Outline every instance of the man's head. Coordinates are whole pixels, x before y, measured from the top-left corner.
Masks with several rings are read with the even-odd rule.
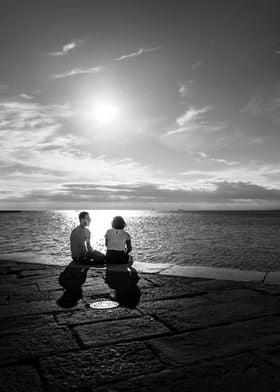
[[[79,220],[81,225],[84,226],[89,226],[90,224],[91,219],[88,212],[87,211],[83,211],[79,213]]]

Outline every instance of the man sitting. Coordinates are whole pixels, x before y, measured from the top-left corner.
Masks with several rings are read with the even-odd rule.
[[[80,225],[71,231],[70,239],[71,253],[73,261],[81,263],[90,264],[100,264],[104,263],[105,255],[98,251],[93,249],[90,242],[91,233],[88,227],[90,224],[91,219],[89,213],[86,211],[84,211],[79,214]]]

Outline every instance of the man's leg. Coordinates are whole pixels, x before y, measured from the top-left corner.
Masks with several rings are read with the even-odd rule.
[[[88,253],[87,257],[90,264],[104,264],[105,260],[105,255],[103,253],[96,250],[93,251]]]

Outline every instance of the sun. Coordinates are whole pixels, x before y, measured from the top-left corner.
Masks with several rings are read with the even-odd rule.
[[[120,114],[120,110],[118,107],[111,104],[107,102],[97,102],[99,103],[94,103],[91,107],[91,115],[94,120],[100,125],[103,125],[112,123]]]

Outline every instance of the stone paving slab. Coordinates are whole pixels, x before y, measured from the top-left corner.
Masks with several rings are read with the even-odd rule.
[[[33,277],[37,277],[37,278],[41,277],[45,278],[47,276],[51,276],[51,277],[55,276],[59,276],[59,275],[62,270],[63,269],[59,269],[47,268],[46,270],[44,269],[39,269],[23,270],[19,270],[18,273],[18,277],[20,278]]]
[[[217,292],[215,291],[224,292],[228,290],[247,287],[247,283],[235,281],[222,280],[212,279],[197,279],[189,283],[193,286],[203,291]]]
[[[58,280],[58,276],[57,275],[57,279],[41,279],[35,278],[31,281],[31,279],[29,282],[36,282],[39,288],[39,291],[50,291],[61,290],[62,287],[59,284]],[[27,277],[26,279],[28,279]]]
[[[1,267],[0,271],[0,275],[7,275],[10,269],[9,267]]]
[[[178,276],[164,275],[157,273],[158,274],[141,273],[140,276],[152,283],[154,287],[160,287],[168,285],[173,286],[171,287],[178,286],[183,287],[187,284],[199,283],[200,282],[204,282],[207,280],[204,280],[192,277],[186,277]],[[210,280],[211,283],[214,280]]]
[[[201,290],[191,286],[192,285],[185,284],[184,286],[180,285],[173,286],[169,285],[141,290],[141,302],[151,301],[154,300],[181,297],[192,297],[206,293]]]
[[[8,295],[3,295],[5,296],[0,295],[0,306],[5,305],[9,304],[8,303]]]
[[[264,282],[268,284],[275,284],[280,285],[280,271],[275,271],[277,272],[269,272],[266,276]]]
[[[10,272],[15,273],[19,273],[23,271],[29,272],[34,271],[45,271],[47,272],[51,270],[52,271],[56,271],[54,272],[58,273],[65,267],[61,266],[50,266],[42,264],[38,264],[26,263],[18,262],[13,264],[13,266],[9,267]],[[0,261],[1,269],[3,264],[3,261]],[[1,260],[1,256],[0,255],[0,260]]]
[[[279,372],[280,368],[280,343],[276,344],[272,343],[262,347],[254,353],[257,355],[267,363],[271,364],[273,366],[278,369]]]
[[[122,307],[116,307],[116,308],[101,310],[95,309],[91,309],[72,312],[62,313],[56,315],[55,318],[59,326],[60,325],[78,325],[111,320],[116,320],[124,318],[132,318],[141,317],[141,313],[135,309],[129,309]]]
[[[57,301],[62,295],[64,290],[60,290],[52,291],[48,291],[42,292],[25,290],[25,293],[21,292],[21,294],[17,293],[18,292],[13,292],[9,294],[9,303],[11,304],[25,301],[25,302],[29,303],[30,302],[53,301],[53,300]]]
[[[151,303],[144,303],[139,306],[140,311],[156,316],[156,318],[167,325],[176,332],[180,332],[222,324],[227,324],[239,321],[271,314],[277,314],[280,310],[280,306],[278,302],[271,303],[266,301],[259,304],[257,303],[253,304],[249,302],[241,302],[236,301],[229,304],[225,303],[220,304],[209,301],[207,304],[205,301],[207,299],[202,297],[201,299],[194,298],[184,299],[179,302],[175,300],[165,301],[158,301]]]
[[[248,271],[235,269],[221,268],[210,267],[202,266],[186,266],[174,265],[171,267],[159,272],[159,274],[191,277],[195,277],[206,278],[227,280],[238,281],[253,281],[262,282],[266,276],[266,272],[254,271]]]
[[[109,389],[107,386],[99,389],[94,389],[94,392],[120,392],[132,390],[135,392],[197,392],[205,391],[210,392],[218,392],[222,391],[231,392],[267,392],[279,392],[280,388],[280,380],[278,371],[254,356],[250,354],[244,354],[220,360],[203,361],[194,366],[189,366],[177,371],[165,371],[145,377],[134,378],[120,383],[110,384]]]
[[[34,367],[26,365],[15,365],[17,366],[2,368],[0,374],[0,392],[28,392],[32,391],[37,392],[43,392],[44,390],[41,381],[40,377],[37,370]]]
[[[66,327],[58,327],[48,326],[48,327],[38,329],[20,334],[6,336],[0,339],[0,365],[14,363],[21,360],[25,360],[36,357],[53,353],[79,349],[79,346],[71,333]]]
[[[172,264],[168,263],[151,263],[134,261],[133,264],[133,268],[135,268],[139,273],[143,272],[148,273],[158,273],[172,266]]]
[[[19,263],[24,263],[40,265],[47,266],[57,266],[61,264],[62,263],[57,261],[57,257],[43,254],[37,254],[30,252],[15,252],[11,253],[1,254],[0,257],[1,265],[5,263],[5,264],[9,265],[9,262],[15,266]],[[65,265],[67,265],[67,261],[65,261]]]
[[[39,292],[38,287],[36,283],[33,283],[33,284],[22,286],[15,284],[11,286],[8,286],[5,290],[9,296],[18,296],[23,297],[21,296],[29,295],[33,293],[37,293]]]
[[[107,286],[104,282],[105,281],[93,285],[87,286],[83,285],[82,292],[83,290],[83,298],[87,301],[85,302],[90,302],[90,299],[99,296],[99,297],[107,294],[107,296],[108,296],[114,292],[114,291]]]
[[[147,278],[151,275],[149,274],[140,273],[139,275],[138,273],[139,280],[137,284],[137,285],[141,290],[144,289],[151,288],[155,287],[155,284],[150,280]]]
[[[258,347],[262,347],[272,341],[280,343],[280,316],[271,316],[258,319],[258,323],[254,320],[246,321],[230,325],[205,329],[178,335],[159,338],[150,340],[149,343],[163,360],[169,363],[171,367],[181,366],[191,361],[195,361],[209,357],[215,357],[229,355],[248,350],[254,350]]]
[[[6,306],[0,306],[0,319],[15,318],[13,317],[32,315],[46,313],[50,313],[64,311],[54,300],[52,301],[40,301],[36,302],[20,303],[8,305],[8,310]],[[73,306],[73,309],[84,309],[84,303],[80,300],[77,305]]]
[[[63,392],[76,390],[80,388],[92,387],[93,391],[98,386],[117,381],[123,380],[129,377],[146,374],[159,371],[165,368],[163,364],[143,342],[135,342],[131,343],[123,344],[109,346],[87,350],[81,352],[59,355],[43,358],[40,362],[40,367],[43,374],[43,378],[47,383],[48,391],[53,392]]]
[[[260,284],[256,285],[252,285],[251,287],[249,286],[251,288],[256,291],[264,293],[270,296],[270,295],[274,295],[276,296],[280,295],[280,285],[268,284]]]
[[[1,275],[0,278],[0,284],[5,284],[6,282],[15,283],[16,278],[17,280],[17,275],[15,274],[6,274],[5,276]]]
[[[97,290],[100,289],[108,289],[108,285],[106,285],[105,281],[104,283],[104,279],[102,275],[97,275],[99,276],[87,277],[85,282],[83,285],[84,288],[92,288],[92,289],[96,288]]]
[[[84,347],[90,347],[104,345],[112,343],[117,343],[123,341],[130,341],[134,339],[141,339],[160,335],[169,334],[170,330],[164,325],[154,319],[154,318],[148,316],[146,317],[107,321],[101,323],[82,325],[73,328],[78,335],[81,340]]]
[[[225,291],[220,291],[206,294],[207,298],[219,303],[227,303],[237,301],[257,303],[259,304],[268,301],[272,306],[272,302],[276,306],[280,305],[280,301],[276,298],[269,298],[263,293],[247,288],[232,288],[234,289],[229,289]]]
[[[37,316],[17,317],[6,320],[2,320],[1,323],[0,336],[28,332],[37,328],[49,326],[56,326],[55,318],[51,315],[35,315]]]

